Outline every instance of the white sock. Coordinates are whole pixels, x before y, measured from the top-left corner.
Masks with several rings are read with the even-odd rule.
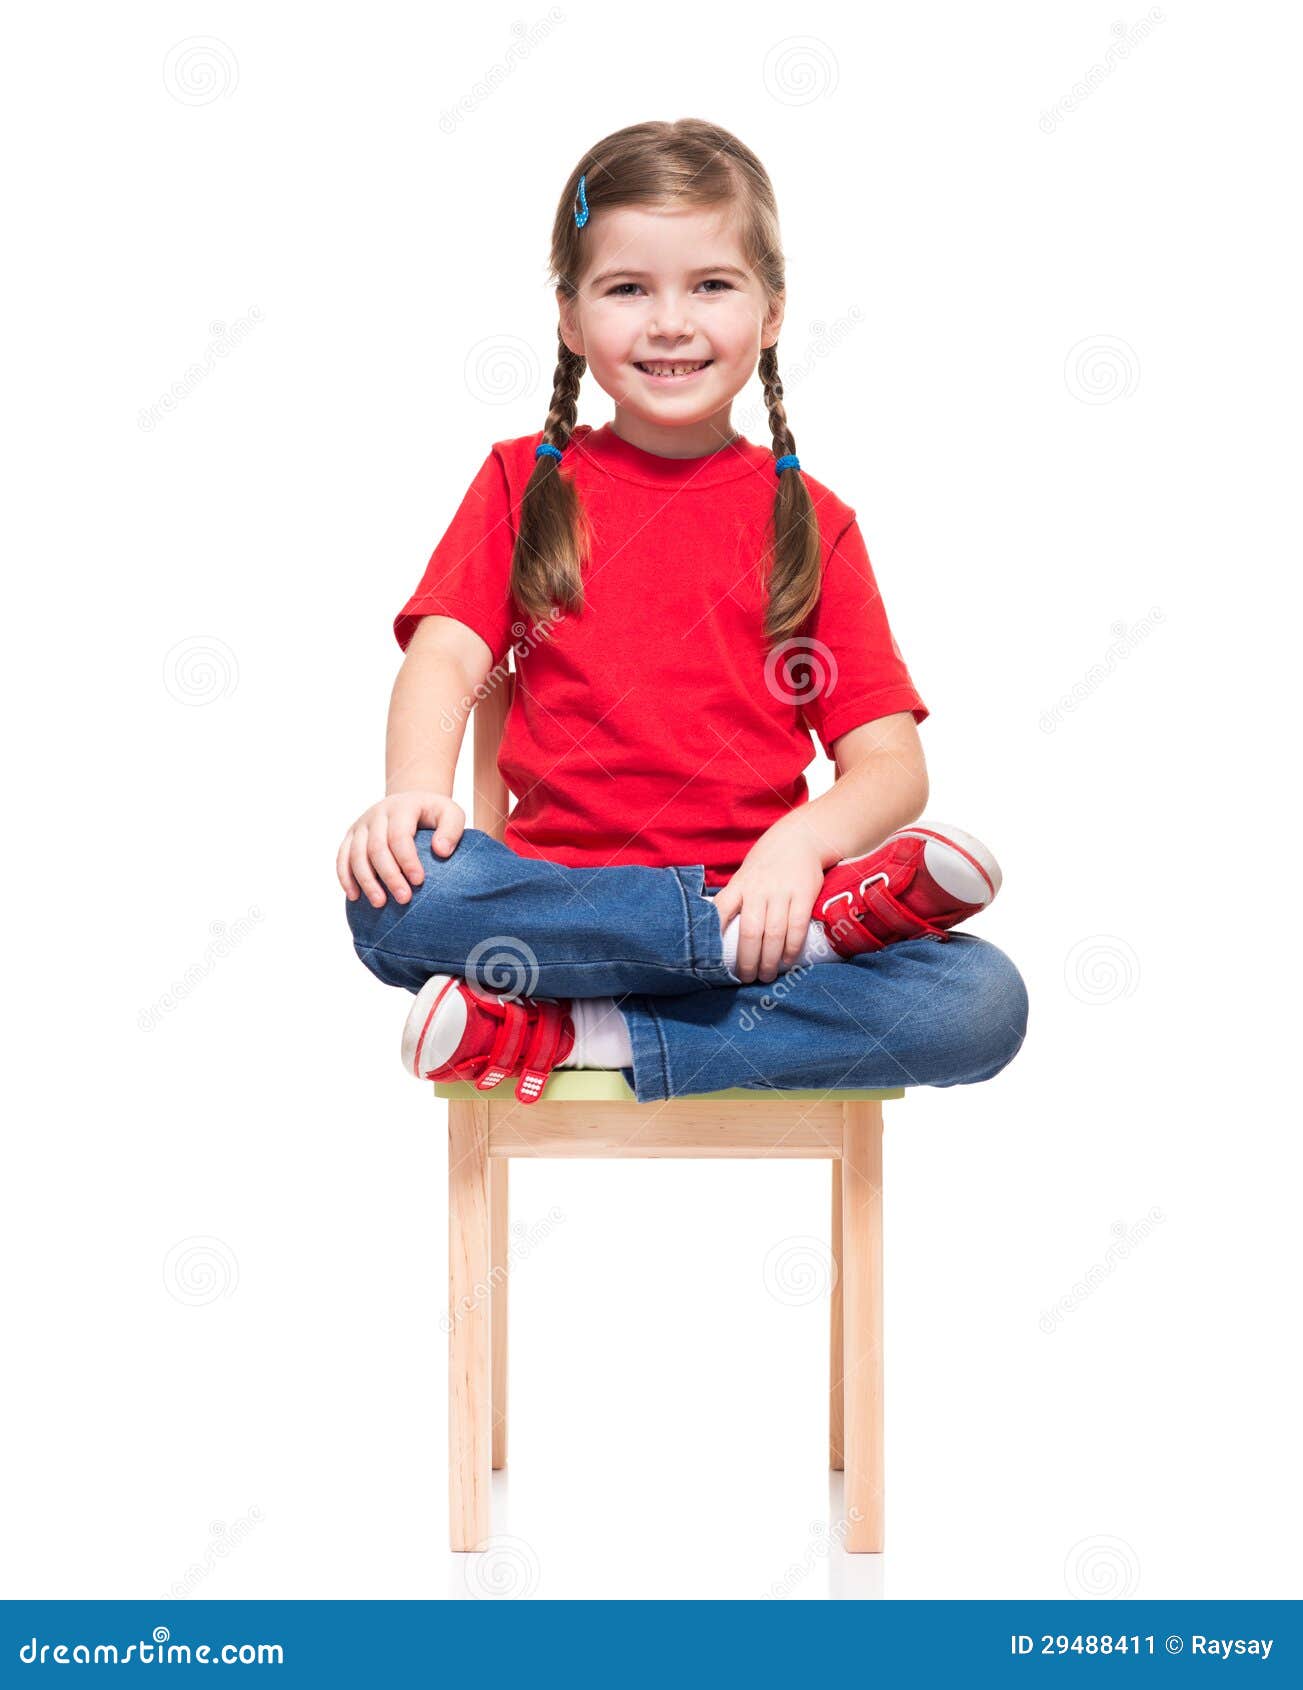
[[[809,924],[806,937],[801,951],[792,967],[799,967],[818,962],[839,962],[847,960],[830,944],[823,922],[812,918]],[[723,932],[724,963],[734,972],[737,955],[740,915],[734,915]],[[780,967],[779,974],[786,970]]]
[[[563,1068],[617,1069],[632,1066],[632,1050],[627,1025],[612,996],[592,999],[576,998],[571,1001],[570,1012],[575,1030],[575,1042],[571,1053],[556,1066]]]

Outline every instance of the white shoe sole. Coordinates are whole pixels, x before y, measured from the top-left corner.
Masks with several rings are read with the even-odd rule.
[[[927,870],[939,887],[958,901],[984,907],[994,899],[1002,885],[1002,872],[993,854],[978,840],[964,831],[944,823],[926,820],[895,831],[889,838],[914,837],[925,840],[924,860]],[[870,852],[847,861],[858,861],[875,853]]]
[[[994,855],[972,835],[947,824],[925,820],[901,831],[907,834],[926,838],[925,863],[934,880],[949,894],[968,902],[984,906],[992,901],[1000,889],[1003,875]]]
[[[431,977],[417,994],[405,1025],[402,1038],[402,1060],[405,1071],[424,1080],[449,1060],[459,1046],[466,1024],[468,1007],[463,995],[456,989],[457,977],[439,974]]]

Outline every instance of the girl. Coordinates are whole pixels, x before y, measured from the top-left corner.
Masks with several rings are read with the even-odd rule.
[[[929,792],[917,727],[928,715],[891,633],[854,511],[800,465],[784,405],[776,349],[785,306],[785,273],[773,187],[755,154],[718,126],[688,120],[635,124],[599,141],[571,174],[557,211],[550,255],[561,323],[552,402],[541,432],[494,443],[393,629],[405,657],[390,704],[386,794],[348,829],[336,861],[357,954],[380,979],[416,994],[401,1043],[404,1066],[423,1079],[467,1078],[484,1090],[513,1075],[522,1102],[536,1101],[553,1066],[620,1068],[639,1102],[728,1088],[944,1086],[985,1080],[1007,1065],[1024,1040],[1028,997],[1016,967],[990,942],[949,929],[990,903],[1001,877],[989,851],[954,828],[916,824]],[[515,801],[502,841],[466,823],[450,792],[466,719],[482,688],[503,683],[514,650],[516,681],[498,764]],[[758,370],[773,446],[762,449],[733,428],[730,405]],[[615,403],[615,419],[597,428],[576,423],[580,381],[586,370]],[[811,729],[838,770],[830,791],[808,798]]]

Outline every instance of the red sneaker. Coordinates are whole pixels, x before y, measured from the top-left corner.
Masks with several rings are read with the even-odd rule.
[[[825,925],[830,943],[844,958],[879,950],[891,943],[927,935],[944,942],[950,935],[945,931],[986,907],[997,894],[1003,877],[993,854],[972,836],[947,825],[928,822],[895,831],[872,852],[835,864],[828,872],[811,914]]]
[[[485,1092],[510,1075],[520,1074],[514,1093],[523,1105],[537,1101],[553,1067],[572,1052],[575,1037],[569,999],[554,1000],[496,994],[458,977],[435,974],[417,994],[402,1036],[402,1061],[407,1072],[425,1080],[466,1080]]]

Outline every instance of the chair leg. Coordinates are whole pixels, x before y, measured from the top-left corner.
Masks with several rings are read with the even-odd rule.
[[[484,1548],[490,1534],[491,1362],[491,1315],[488,1114],[485,1102],[449,1100],[449,1456],[450,1542],[454,1552]]]
[[[831,1161],[832,1178],[831,1247],[833,1279],[831,1291],[830,1358],[829,1464],[832,1470],[842,1470],[844,1465],[844,1355],[842,1265],[842,1176],[840,1159]]]
[[[882,1312],[883,1284],[882,1217],[882,1107],[879,1101],[849,1101],[844,1104],[842,1175],[842,1276],[844,1316],[845,1464],[844,1497],[847,1531],[844,1542],[847,1552],[881,1552],[884,1533],[884,1462]]]
[[[508,1298],[509,1193],[508,1178],[509,1161],[503,1157],[490,1160],[492,1288],[491,1308],[492,1384],[492,1469],[501,1469],[506,1466],[507,1452]]]

